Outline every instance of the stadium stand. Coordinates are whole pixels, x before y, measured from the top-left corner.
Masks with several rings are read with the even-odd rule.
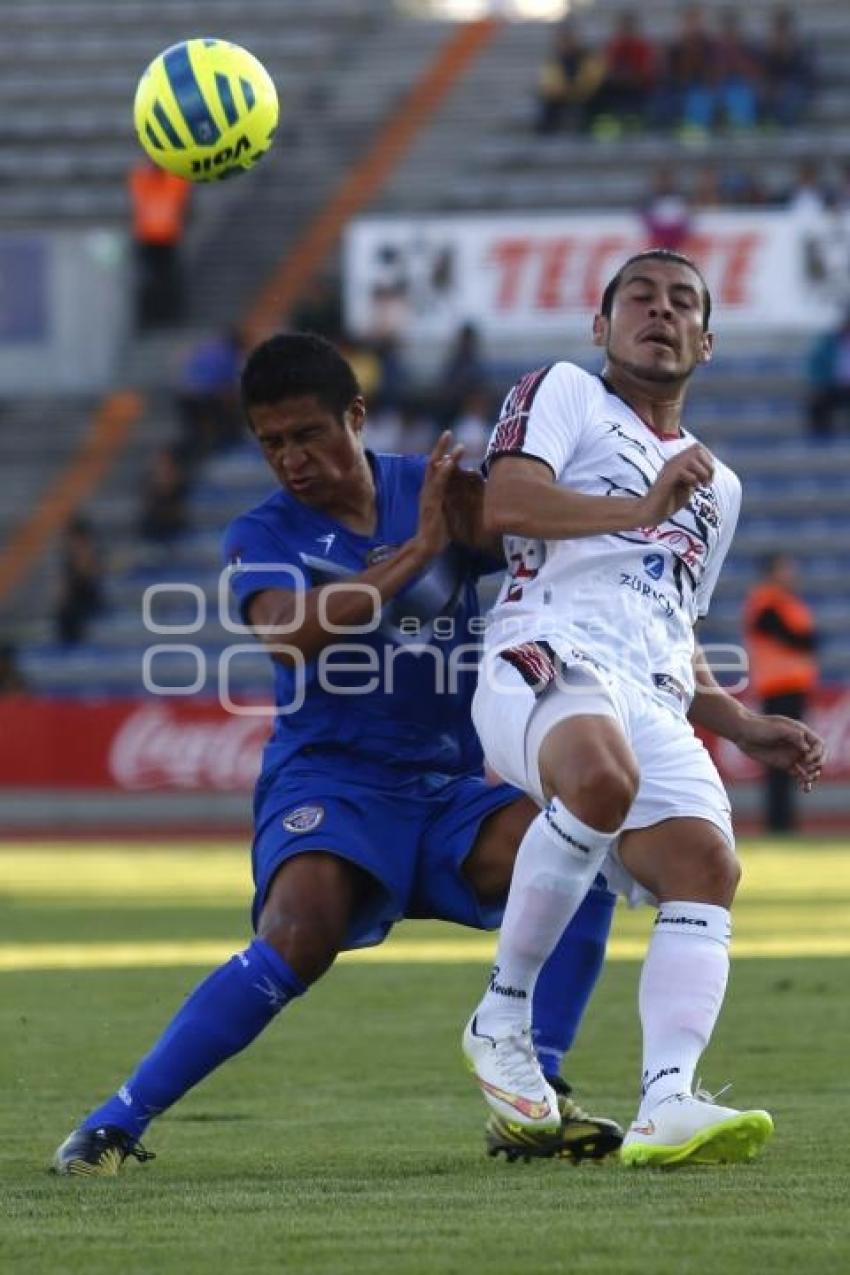
[[[189,582],[204,591],[208,617],[192,637],[158,640],[196,643],[206,656],[205,690],[212,692],[226,635],[217,620],[220,534],[227,519],[270,491],[270,479],[250,440],[207,460],[195,474],[189,499],[190,528],[165,550],[140,541],[137,532],[139,474],[176,431],[171,389],[176,347],[243,314],[263,281],[452,29],[445,22],[421,21],[412,40],[409,17],[381,0],[260,0],[240,14],[220,0],[176,0],[166,6],[88,0],[20,5],[3,0],[0,7],[7,37],[0,59],[0,227],[126,224],[125,176],[134,149],[128,105],[139,69],[157,49],[201,26],[259,51],[283,90],[282,143],[249,179],[203,190],[188,239],[190,330],[130,345],[120,371],[123,383],[146,389],[146,410],[117,466],[86,509],[108,549],[107,609],[86,640],[69,650],[50,639],[49,619],[58,567],[55,549],[0,608],[3,631],[18,640],[21,669],[33,690],[59,695],[140,694],[142,657],[148,641],[138,618],[148,584]],[[373,207],[383,213],[635,208],[646,191],[647,175],[658,161],[673,162],[686,190],[709,161],[758,168],[767,189],[778,193],[791,187],[799,161],[815,152],[825,164],[850,159],[850,12],[833,0],[814,0],[799,13],[800,27],[816,48],[820,88],[803,125],[789,133],[703,139],[699,146],[647,134],[626,140],[532,135],[534,78],[551,34],[543,24],[506,23],[422,134]],[[704,637],[715,642],[739,641],[741,602],[763,554],[789,546],[801,564],[804,590],[824,638],[819,660],[826,683],[850,683],[850,594],[842,548],[849,530],[850,441],[817,448],[806,439],[804,366],[809,337],[791,333],[778,339],[750,337],[696,378],[687,423],[742,475],[746,495],[740,528]],[[62,429],[51,429],[51,449],[43,447],[41,430],[61,409],[36,397],[3,405],[0,451],[6,481],[0,528],[4,542],[80,445],[92,401],[61,402]],[[234,688],[249,695],[269,685],[262,657],[246,657],[234,667]],[[160,595],[155,612],[159,622],[191,622],[196,607],[187,592]],[[618,7],[605,0],[582,10],[583,31],[594,40],[606,37]],[[193,677],[191,660],[174,654],[157,660],[157,681],[178,686]],[[642,11],[643,25],[662,38],[674,28],[675,7],[661,2]],[[506,386],[517,368],[494,346],[496,388]],[[756,4],[747,11],[753,21],[767,16],[771,6]],[[97,107],[89,105],[94,75],[98,84]],[[541,347],[540,362],[559,352]]]

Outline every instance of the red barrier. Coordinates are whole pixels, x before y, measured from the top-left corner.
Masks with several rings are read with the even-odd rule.
[[[259,769],[261,750],[271,730],[270,717],[228,715],[216,702],[171,699],[84,701],[45,700],[17,695],[0,700],[0,786],[20,788],[216,791],[250,791]]]
[[[170,699],[77,701],[40,699],[20,694],[0,698],[0,787],[136,791],[154,790],[191,791],[250,791],[259,768],[261,750],[272,728],[269,716],[234,716],[224,711],[217,702]],[[808,717],[812,725],[826,738],[829,753],[824,779],[850,781],[850,689],[829,689],[818,692]],[[724,740],[709,742],[725,779],[732,783],[758,778],[761,769]]]

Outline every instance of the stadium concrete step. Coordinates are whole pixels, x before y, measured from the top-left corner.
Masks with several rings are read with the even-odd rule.
[[[191,686],[193,695],[218,695],[222,676],[226,677],[226,689],[233,694],[270,695],[272,680],[267,658],[258,646],[234,659],[222,660],[222,646],[195,647],[191,653],[161,649],[151,657],[149,643],[124,649],[91,645],[69,648],[43,648],[36,650],[21,650],[19,660],[21,671],[31,689],[40,693],[89,695],[100,694],[139,696],[152,690],[179,695]]]

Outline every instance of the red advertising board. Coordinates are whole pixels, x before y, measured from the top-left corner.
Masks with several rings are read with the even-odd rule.
[[[121,701],[112,700],[89,702],[42,699],[12,695],[0,701],[0,787],[142,791],[161,789],[189,791],[250,791],[258,771],[262,747],[270,732],[271,720],[268,716],[238,716],[226,713],[217,702],[156,699]]]
[[[228,714],[216,701],[166,699],[85,701],[41,699],[24,695],[13,695],[0,699],[0,788],[17,789],[218,792],[251,790],[259,768],[261,751],[271,729],[271,717]],[[824,780],[850,781],[850,689],[821,689],[812,704],[808,719],[827,741],[828,757]],[[724,741],[709,741],[724,778],[732,784],[757,778],[761,769]]]

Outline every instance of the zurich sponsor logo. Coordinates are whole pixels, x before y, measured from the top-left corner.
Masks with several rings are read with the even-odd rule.
[[[656,553],[649,553],[643,557],[643,565],[648,575],[655,581],[659,580],[663,574],[664,570],[664,558],[662,554]]]
[[[324,809],[320,806],[304,806],[298,808],[283,818],[283,827],[286,831],[294,833],[306,833],[312,831],[320,825],[324,816]]]

